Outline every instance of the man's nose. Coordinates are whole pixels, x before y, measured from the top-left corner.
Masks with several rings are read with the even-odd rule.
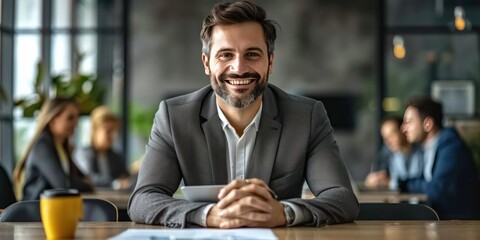
[[[230,70],[231,72],[235,72],[240,75],[249,71],[249,67],[247,61],[240,57],[238,57],[231,61],[230,66]]]

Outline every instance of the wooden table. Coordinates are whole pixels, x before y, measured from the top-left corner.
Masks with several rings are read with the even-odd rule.
[[[274,228],[273,231],[279,240],[340,239],[353,239],[357,240],[384,239],[394,240],[413,239],[427,239],[444,240],[460,239],[464,240],[473,239],[480,239],[480,221],[370,221],[356,221],[358,222],[344,224],[332,225],[319,228],[305,227],[279,228]],[[76,235],[76,239],[105,239],[116,235],[128,229],[148,229],[163,228],[162,226],[146,225],[129,222],[104,222],[102,223],[84,222],[78,224]],[[45,239],[45,235],[41,223],[0,223],[0,239],[27,239],[31,240],[40,239]]]

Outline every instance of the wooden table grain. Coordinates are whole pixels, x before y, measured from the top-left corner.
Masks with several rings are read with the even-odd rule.
[[[272,228],[279,240],[286,240],[335,239],[353,239],[357,240],[386,239],[392,240],[415,239],[449,240],[454,239],[480,239],[480,221],[358,221],[351,223],[332,225],[317,228],[307,227]],[[162,226],[138,224],[130,222],[83,222],[78,224],[75,239],[106,239],[114,236],[128,229],[162,229]],[[27,239],[31,240],[40,239],[45,239],[45,234],[41,223],[0,223],[0,239]]]

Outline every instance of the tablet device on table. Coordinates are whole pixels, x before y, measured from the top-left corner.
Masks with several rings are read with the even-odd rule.
[[[197,186],[183,186],[182,185],[181,190],[185,198],[186,199],[190,201],[199,202],[218,202],[218,197],[219,191],[226,185],[199,185]]]

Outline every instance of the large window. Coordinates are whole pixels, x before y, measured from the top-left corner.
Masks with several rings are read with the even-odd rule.
[[[456,127],[466,142],[470,147],[480,171],[480,122],[479,118],[480,108],[480,3],[475,0],[456,1],[452,0],[430,0],[426,1],[404,0],[379,1],[383,4],[384,18],[379,20],[381,33],[379,63],[381,94],[383,106],[382,113],[386,115],[402,115],[407,100],[414,96],[431,96],[442,102],[445,115],[445,124]]]
[[[383,111],[387,114],[401,114],[405,103],[411,96],[430,96],[432,83],[438,80],[459,81],[471,81],[476,89],[476,113],[480,112],[479,90],[480,86],[480,6],[476,0],[458,1],[446,0],[432,1],[390,0],[385,2],[385,24],[382,28],[382,48],[384,52],[379,62],[383,73],[382,78],[385,84],[383,90],[384,97],[383,102]]]
[[[125,103],[122,96],[124,92],[125,80],[124,76],[125,24],[125,0],[2,0],[1,5],[1,69],[1,76],[0,83],[7,96],[2,99],[1,110],[0,140],[2,163],[11,170],[26,144],[32,135],[35,124],[35,111],[28,113],[25,106],[15,105],[14,102],[21,99],[31,101],[41,95],[49,97],[56,94],[55,86],[56,82],[55,77],[60,77],[62,82],[68,82],[76,76],[85,76],[95,80],[96,85],[103,93],[98,99],[98,103],[109,105],[120,115],[124,115]],[[77,129],[76,144],[86,144],[88,137],[85,132]],[[80,120],[80,129],[87,129],[88,120]],[[42,79],[41,84],[36,86],[38,79]]]

